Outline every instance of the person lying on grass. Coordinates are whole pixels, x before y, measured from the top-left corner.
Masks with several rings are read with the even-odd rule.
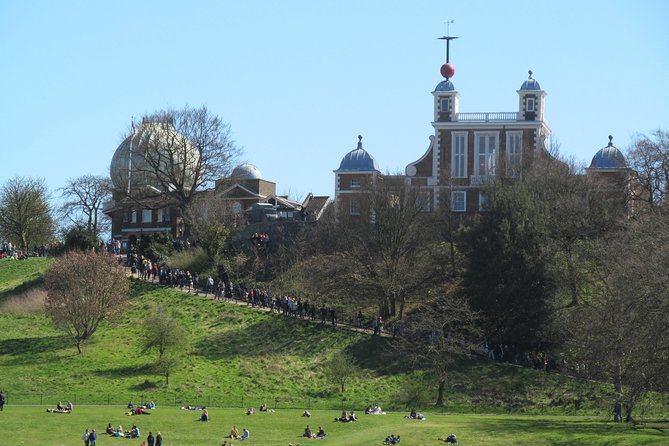
[[[55,409],[47,408],[46,411],[50,413],[69,414],[73,411],[72,410],[67,408],[68,407],[63,407],[62,403],[60,402],[59,401]]]

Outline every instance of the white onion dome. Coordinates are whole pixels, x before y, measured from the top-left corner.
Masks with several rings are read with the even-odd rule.
[[[167,171],[171,178],[184,178],[179,183],[186,186],[194,184],[198,169],[198,165],[200,161],[200,153],[195,146],[176,130],[171,122],[163,122],[143,121],[139,127],[119,145],[112,158],[110,169],[110,176],[115,189],[126,191],[130,188],[135,190],[149,188],[155,191],[165,186],[158,180],[156,171]]]
[[[524,81],[520,88],[520,91],[541,91],[541,87],[536,79],[532,78],[532,74],[533,74],[531,70],[528,71],[529,75],[528,79]]]
[[[249,180],[262,179],[262,175],[260,171],[257,167],[253,165],[248,163],[244,163],[234,168],[231,174],[232,178],[236,180]]]
[[[593,158],[590,167],[592,169],[623,169],[627,168],[626,160],[622,152],[612,144],[612,136],[609,134],[609,141],[608,145],[597,152]]]
[[[366,151],[362,147],[362,136],[359,135],[357,148],[351,151],[343,158],[337,171],[342,171],[353,172],[357,171],[362,172],[379,171],[379,166],[375,159]]]

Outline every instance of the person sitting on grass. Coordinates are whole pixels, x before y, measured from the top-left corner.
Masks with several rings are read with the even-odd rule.
[[[207,422],[209,419],[208,411],[205,406],[204,408],[203,406],[203,411],[201,417],[200,415],[199,421]]]
[[[348,418],[350,422],[354,422],[358,420],[358,419],[353,410],[351,410]]]
[[[248,429],[244,428],[243,431],[241,438],[241,441],[243,441],[249,438],[250,436],[250,431],[249,433]]]
[[[118,429],[115,431],[114,436],[117,437],[125,437],[123,429],[121,425],[119,425]]]
[[[335,421],[346,422],[350,421],[349,420],[347,414],[345,410],[342,410],[341,416],[339,418],[335,418]]]
[[[109,435],[114,435],[115,432],[113,427],[112,427],[111,423],[109,423],[106,429],[106,433]]]
[[[307,425],[302,436],[308,438],[315,438],[315,435],[311,429],[309,425]]]
[[[320,425],[316,434],[315,438],[323,438],[327,436],[327,435],[324,430]]]
[[[235,439],[240,439],[239,431],[238,430],[236,426],[237,425],[233,425],[232,429],[228,436],[228,438]]]
[[[409,415],[407,416],[405,416],[405,418],[412,419],[425,420],[425,416],[423,414],[419,413],[418,414],[414,408],[412,408]]]
[[[255,408],[253,407],[251,407],[247,409],[246,414],[247,415],[251,415],[255,414]]]
[[[302,417],[311,417],[311,415],[309,411],[307,410],[305,410],[302,415]]]
[[[128,433],[128,436],[131,438],[139,438],[140,436],[140,432],[139,428],[135,425],[133,425],[131,429]]]
[[[67,404],[65,407],[65,411],[68,411],[66,412],[71,413],[73,410],[73,405],[69,400]]]
[[[266,404],[265,405],[264,403],[259,406],[259,411],[262,412],[267,412],[268,410]]]

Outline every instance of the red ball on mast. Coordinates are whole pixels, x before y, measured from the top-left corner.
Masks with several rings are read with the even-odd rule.
[[[440,71],[441,75],[445,78],[448,79],[452,77],[455,73],[455,69],[453,65],[449,63],[448,63],[441,65]]]

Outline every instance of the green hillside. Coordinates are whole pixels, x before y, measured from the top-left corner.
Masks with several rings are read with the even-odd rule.
[[[35,257],[24,260],[14,260],[4,259],[0,260],[0,301],[9,293],[15,292],[19,289],[31,286],[41,281],[41,275],[44,271],[49,263],[50,259],[42,257]]]
[[[134,281],[132,287],[131,307],[120,322],[114,326],[104,323],[80,355],[62,334],[55,330],[49,318],[40,311],[23,314],[0,313],[0,389],[6,389],[13,404],[50,404],[58,400],[71,400],[79,404],[109,404],[153,399],[164,405],[200,404],[223,407],[257,406],[262,402],[281,408],[337,408],[343,405],[359,410],[376,401],[387,409],[405,409],[409,404],[429,409],[435,393],[433,385],[422,370],[407,370],[393,352],[392,341],[342,328],[320,327],[314,323],[276,315],[250,308]],[[588,414],[609,413],[604,387],[558,375],[476,359],[458,363],[448,387],[446,411],[466,413],[529,413]],[[165,386],[164,378],[151,371],[157,354],[141,352],[142,324],[149,308],[157,304],[165,305],[175,313],[191,334],[192,351],[170,378],[170,387]],[[343,397],[336,385],[326,380],[323,367],[327,360],[344,352],[351,356],[362,373],[349,383]],[[31,259],[24,264],[26,278],[36,275]],[[20,283],[19,272],[13,271],[12,281]]]

